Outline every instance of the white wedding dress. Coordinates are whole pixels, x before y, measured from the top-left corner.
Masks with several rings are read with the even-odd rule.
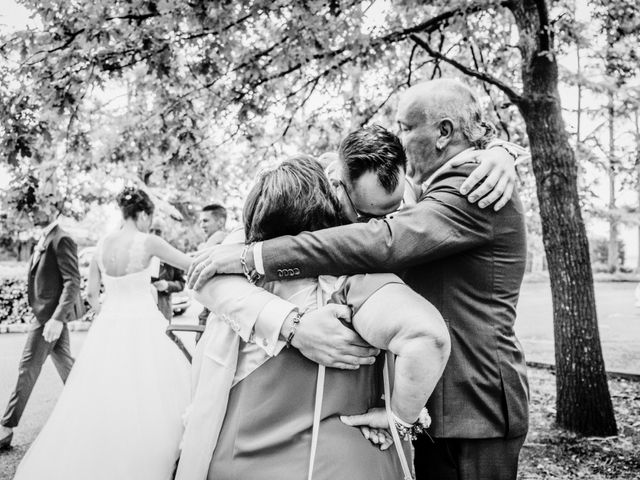
[[[105,297],[99,314],[95,319],[60,397],[48,421],[20,464],[13,480],[168,480],[172,477],[183,429],[182,416],[189,401],[189,365],[179,349],[164,334],[168,322],[157,308],[151,292],[149,264],[143,265],[146,234],[135,233],[128,252],[119,255],[129,255],[124,275],[109,276],[104,268],[105,258],[117,260],[115,252],[105,256],[105,245],[99,245],[96,255],[105,289]]]

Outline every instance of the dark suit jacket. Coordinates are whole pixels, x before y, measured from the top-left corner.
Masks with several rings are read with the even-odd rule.
[[[158,291],[158,308],[169,321],[173,318],[173,312],[171,298],[172,293],[184,290],[185,282],[182,270],[174,268],[173,266],[163,263],[161,263],[158,278],[158,280],[166,280],[168,284],[167,290],[162,292]]]
[[[65,322],[79,318],[84,314],[84,307],[80,293],[80,275],[78,267],[77,250],[76,244],[67,232],[56,226],[48,235],[44,243],[42,253],[34,265],[32,256],[29,264],[28,283],[28,301],[38,322],[43,323],[50,319],[54,319]]]
[[[521,202],[515,192],[509,203],[497,213],[490,208],[482,210],[459,194],[459,188],[474,166],[464,166],[437,176],[416,206],[400,212],[389,220],[377,220],[267,241],[263,245],[263,259],[267,279],[325,274],[352,274],[364,272],[402,272],[406,283],[431,302],[442,314],[449,328],[452,344],[451,355],[443,375],[428,403],[433,422],[430,432],[436,437],[453,438],[473,438],[514,437],[526,433],[528,426],[528,388],[524,355],[513,329],[519,292],[526,261],[525,226]]]

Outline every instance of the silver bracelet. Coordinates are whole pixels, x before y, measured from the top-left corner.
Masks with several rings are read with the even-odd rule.
[[[290,332],[286,340],[286,346],[288,349],[291,345],[292,339],[294,338],[298,325],[299,325],[302,318],[303,313],[299,312],[301,311],[296,311],[295,317],[293,318],[292,323],[292,327]]]
[[[496,143],[496,144],[489,147],[489,149],[496,148],[501,148],[505,150],[513,159],[515,163],[517,161],[519,157],[519,153],[512,148],[509,147],[508,144],[500,143]]]
[[[247,254],[250,248],[252,248],[254,244],[247,244],[245,245],[241,254],[240,261],[242,267],[243,273],[247,279],[251,284],[255,284],[261,277],[261,275],[255,269],[251,270],[248,267],[246,260]]]

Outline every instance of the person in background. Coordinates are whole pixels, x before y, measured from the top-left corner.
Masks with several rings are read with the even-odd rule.
[[[77,245],[67,232],[58,225],[57,210],[53,202],[44,201],[33,211],[33,222],[43,230],[29,263],[28,278],[28,301],[34,315],[20,362],[17,383],[0,424],[0,450],[9,448],[13,437],[13,430],[18,424],[46,359],[50,355],[62,380],[66,382],[74,362],[70,349],[70,343],[67,322],[81,317],[84,312],[84,306],[80,296],[80,277],[77,254]]]
[[[157,278],[153,280],[153,285],[157,291],[157,298],[158,308],[169,322],[173,319],[172,299],[172,293],[179,292],[185,289],[185,280],[183,276],[184,272],[161,261]],[[162,238],[162,226],[156,223],[149,232]]]
[[[207,238],[199,247],[199,250],[203,250],[221,243],[226,238],[227,234],[225,229],[227,217],[227,210],[221,203],[212,203],[203,207],[200,217],[200,226]],[[198,316],[199,325],[206,326],[208,318],[210,314],[210,310],[205,307]],[[198,333],[195,338],[196,343],[201,339],[202,334]]]
[[[200,226],[206,236],[206,240],[199,246],[199,250],[205,249],[211,246],[218,245],[223,241],[227,234],[225,229],[227,218],[227,210],[221,203],[213,203],[205,206],[202,210],[200,216]]]

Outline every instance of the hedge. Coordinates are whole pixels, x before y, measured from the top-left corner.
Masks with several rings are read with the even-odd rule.
[[[34,316],[28,304],[28,299],[27,284],[26,280],[19,278],[4,278],[0,280],[0,324],[10,324],[29,323]],[[90,307],[86,298],[86,281],[83,277],[82,282],[82,296],[88,313],[81,320],[92,320],[94,313],[90,311]]]

